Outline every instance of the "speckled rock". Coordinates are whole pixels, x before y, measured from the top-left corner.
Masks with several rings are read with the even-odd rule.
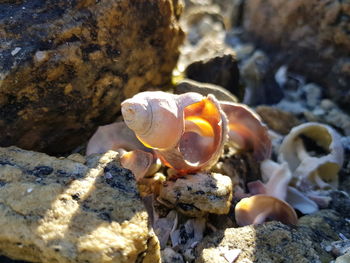
[[[160,256],[158,240],[149,228],[148,215],[139,196],[134,178],[130,171],[120,167],[117,153],[111,151],[103,155],[94,155],[84,164],[67,159],[59,159],[40,153],[26,151],[13,147],[0,149],[0,254],[15,259],[20,259],[35,262],[85,262],[101,263],[106,262],[160,262]]]
[[[265,124],[271,129],[279,133],[284,135],[288,134],[291,129],[299,124],[299,122],[297,118],[291,113],[283,111],[277,108],[268,106],[257,106],[256,111],[262,119]]]
[[[98,125],[114,122],[120,108],[120,102],[141,90],[163,85],[170,82],[172,70],[176,63],[179,52],[178,47],[182,42],[184,35],[177,22],[182,7],[177,0],[101,1],[82,0],[74,1],[49,1],[35,0],[31,1],[0,1],[0,122],[0,146],[16,145],[22,148],[49,153],[58,153],[67,152],[88,139]]]
[[[321,210],[313,214],[304,216],[299,219],[299,227],[301,231],[302,231],[311,238],[315,245],[315,248],[320,256],[323,262],[327,262],[331,261],[342,254],[336,249],[336,244],[342,241],[350,239],[350,225],[347,217],[349,214],[345,212],[338,213],[333,210],[327,210]]]
[[[277,58],[279,63],[288,64],[290,70],[299,72],[304,74],[309,80],[324,85],[324,91],[350,112],[350,91],[348,87],[350,80],[350,34],[349,29],[350,1],[326,0],[313,0],[305,1],[301,0],[295,1],[291,0],[287,1],[281,0],[246,0],[243,13],[244,17],[244,27],[255,40],[275,53],[278,50],[282,51]]]
[[[224,214],[228,213],[231,205],[232,193],[232,183],[230,177],[215,173],[210,174],[208,173],[200,173],[196,174],[183,176],[174,181],[168,181],[164,182],[160,189],[159,199],[170,206],[173,206],[184,214],[195,217],[200,217],[207,213]]]
[[[196,249],[197,258],[195,263],[217,263],[228,262],[225,258],[227,258],[230,251],[236,250],[239,258],[234,262],[258,262],[265,263],[288,262],[292,263],[297,262],[305,263],[312,262],[320,262],[318,255],[309,237],[305,235],[302,231],[297,230],[278,222],[269,222],[264,224],[255,226],[249,226],[238,228],[229,228],[224,231],[219,231],[207,237],[200,243]]]

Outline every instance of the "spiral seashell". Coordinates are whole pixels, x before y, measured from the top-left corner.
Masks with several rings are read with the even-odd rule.
[[[176,145],[184,130],[182,107],[184,103],[192,103],[201,99],[200,94],[193,96],[194,92],[186,98],[182,98],[168,93],[155,91],[156,92],[142,92],[129,99],[125,100],[121,105],[123,118],[127,126],[134,131],[138,139],[147,147],[157,149],[162,149],[174,147]]]
[[[197,93],[190,92],[185,94],[177,95],[161,92],[144,92],[138,94],[122,103],[122,113],[128,127],[134,131],[138,139],[146,146],[154,149],[156,153],[165,165],[174,169],[181,173],[187,173],[205,169],[210,167],[217,161],[221,154],[227,135],[227,122],[225,114],[221,111],[219,103],[212,94],[205,97]]]

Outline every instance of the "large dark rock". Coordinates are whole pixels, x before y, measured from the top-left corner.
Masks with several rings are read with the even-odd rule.
[[[183,39],[183,33],[177,22],[181,7],[177,0],[140,0],[134,1],[100,0],[53,1],[34,0],[30,1],[0,1],[0,146],[16,145],[23,148],[51,153],[62,153],[72,149],[87,139],[98,125],[114,121],[119,110],[121,101],[141,90],[156,86],[160,86],[170,81],[171,73],[178,56],[178,47]]]
[[[311,81],[321,84],[325,89],[325,94],[331,97],[350,112],[350,91],[349,87],[350,79],[350,1],[324,0],[310,0],[306,1],[300,0],[246,0],[245,3],[243,23],[244,27],[252,39],[256,40],[263,46],[274,52],[280,51],[275,62],[280,65],[287,64],[291,70],[304,74]]]
[[[244,89],[239,86],[239,72],[236,58],[231,54],[223,54],[225,55],[210,58],[210,59],[203,61],[202,60],[196,61],[191,64],[186,68],[185,73],[187,77],[196,81],[207,83],[211,83],[223,87],[231,92],[241,100],[243,99],[244,93]]]

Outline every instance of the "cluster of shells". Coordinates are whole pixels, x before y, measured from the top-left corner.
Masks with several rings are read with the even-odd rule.
[[[306,123],[293,128],[288,135],[281,139],[268,129],[254,111],[245,105],[230,101],[219,101],[212,93],[205,96],[195,92],[189,92],[177,95],[160,91],[150,91],[140,93],[122,103],[121,107],[124,121],[100,127],[89,141],[86,154],[102,153],[112,150],[119,151],[121,158],[121,165],[133,172],[138,183],[142,197],[150,196],[165,206],[173,208],[191,217],[201,217],[207,213],[227,214],[234,205],[234,220],[238,226],[263,223],[268,220],[278,220],[287,224],[296,224],[298,219],[295,209],[306,215],[328,205],[329,199],[325,191],[336,188],[338,181],[338,174],[343,162],[343,149],[340,142],[340,137],[335,130],[326,125],[318,123]],[[257,180],[247,181],[243,178],[235,180],[232,174],[217,174],[219,159],[227,158],[243,153],[249,153],[259,168],[262,177]],[[230,149],[230,157],[223,157],[224,149]],[[158,220],[153,227],[162,222]],[[166,217],[174,217],[171,213]]]

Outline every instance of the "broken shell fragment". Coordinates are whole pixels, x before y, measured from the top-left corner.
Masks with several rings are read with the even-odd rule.
[[[123,167],[130,170],[134,175],[137,181],[141,180],[148,172],[150,169],[153,163],[154,159],[153,154],[139,150],[132,150],[134,151],[125,152],[120,158],[120,162]]]
[[[290,169],[293,175],[293,183],[298,189],[303,190],[336,188],[338,184],[338,173],[343,163],[344,157],[343,148],[340,139],[342,138],[334,129],[327,125],[323,124],[310,122],[294,127],[288,135],[284,139],[280,148],[279,159],[287,162]]]
[[[194,217],[200,217],[207,213],[224,214],[228,213],[231,205],[232,195],[232,183],[230,178],[221,174],[211,173],[199,173],[197,174],[183,176],[174,181],[165,181],[161,187],[158,200],[163,203],[166,203],[173,206],[182,213]]]
[[[272,148],[271,141],[268,134],[268,130],[265,125],[263,125],[258,115],[246,106],[242,104],[230,102],[220,102],[220,106],[225,113],[228,119],[229,133],[229,144],[234,147],[241,150],[252,150],[255,158],[259,161],[261,161],[269,158],[271,154]]]
[[[218,159],[221,155],[227,134],[227,123],[225,114],[221,111],[219,103],[212,94],[205,97],[199,94],[193,92],[177,95],[161,92],[144,92],[138,94],[122,103],[122,113],[126,123],[135,133],[138,139],[146,146],[152,148],[165,165],[175,169],[181,173],[193,172],[210,168]]]
[[[265,160],[260,164],[263,181],[264,179],[266,190],[266,194],[273,196],[282,200],[285,200],[287,193],[288,185],[292,177],[292,176],[287,164],[285,162],[281,164],[275,162],[271,160]]]
[[[293,187],[288,187],[288,190],[286,200],[292,207],[300,211],[301,213],[306,214],[310,214],[315,212],[319,210],[317,203],[316,203],[305,195],[305,194]]]
[[[296,225],[298,219],[294,209],[287,203],[279,199],[272,196],[266,195],[255,195],[250,197],[242,199],[235,207],[235,220],[239,226],[244,226],[252,224],[260,224],[264,222],[272,220],[276,220],[281,222],[285,224],[291,224]]]
[[[97,153],[104,153],[109,150],[113,150],[115,151],[119,149],[123,149],[129,151],[138,149],[147,151],[147,148],[143,144],[139,142],[132,130],[127,127],[124,122],[118,122],[107,125],[99,126],[97,130],[90,139],[87,146],[86,155]]]

